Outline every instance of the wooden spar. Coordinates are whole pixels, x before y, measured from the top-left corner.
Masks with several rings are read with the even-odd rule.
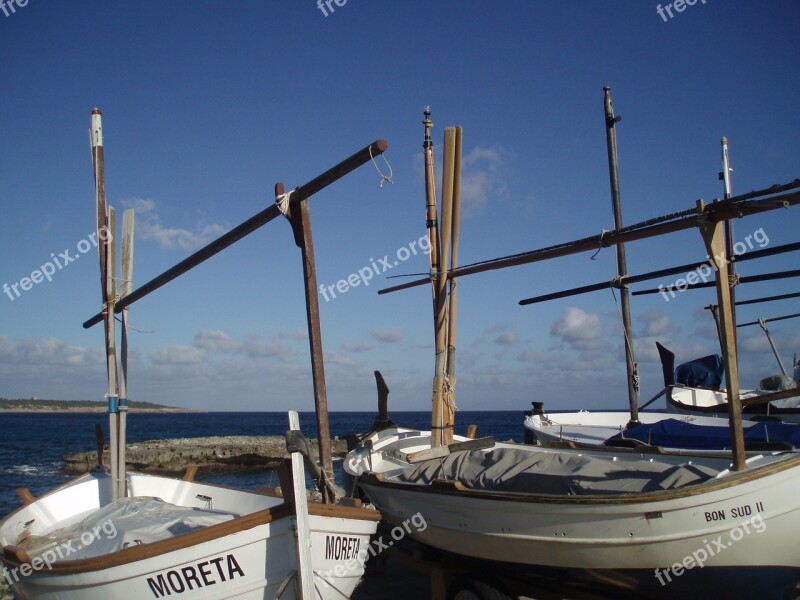
[[[101,315],[104,325],[108,387],[107,396],[108,401],[110,464],[112,483],[112,500],[119,499],[118,444],[118,395],[117,364],[115,335],[114,301],[115,297],[113,239],[115,234],[106,201],[104,167],[104,155],[102,125],[102,113],[98,108],[94,108],[91,114],[90,136],[93,164],[97,222],[97,235],[99,240],[108,239],[106,243],[98,244],[101,279],[102,310]]]
[[[298,571],[297,579],[300,589],[299,600],[311,600],[316,597],[311,549],[310,527],[308,511],[308,502],[305,485],[305,475],[302,455],[298,452],[293,452],[291,456],[292,490],[296,521],[295,532],[297,545]],[[299,431],[299,417],[297,411],[289,411],[289,429],[293,431]]]
[[[452,226],[453,175],[454,169],[455,130],[451,127],[445,128],[442,182],[442,206],[440,267],[435,278],[435,373],[433,381],[432,416],[432,447],[447,445],[452,438],[452,418],[448,418],[449,409],[447,370],[448,333],[447,300],[447,272],[449,257]]]
[[[132,292],[115,306],[115,311],[118,312],[215,255],[234,243],[253,232],[280,215],[280,211],[275,205],[271,205],[245,221],[177,264]],[[383,152],[388,148],[387,142],[379,139],[295,190],[292,195],[292,204],[298,203],[323,189]],[[83,328],[90,328],[104,319],[102,313],[98,313],[83,323]]]
[[[308,198],[304,198],[292,207],[287,217],[292,225],[296,243],[301,250],[305,287],[304,285],[315,407],[322,482],[316,482],[324,503],[335,503],[335,498],[332,489],[334,478],[332,462],[331,440],[322,344],[316,269],[310,211],[308,205]],[[275,183],[276,203],[284,197],[285,191],[283,183]]]
[[[749,193],[733,198],[729,201],[721,201],[705,205],[700,214],[696,209],[656,218],[597,236],[593,236],[544,248],[487,260],[463,266],[449,273],[448,277],[461,277],[478,273],[538,262],[594,250],[605,247],[650,238],[696,227],[700,219],[706,217],[723,218],[741,217],[800,204],[800,192],[792,191],[800,186],[800,180],[796,180],[791,183],[773,186],[767,189]],[[415,287],[429,283],[430,279],[420,279],[403,284],[379,290],[378,294],[385,294]]]
[[[445,434],[445,443],[450,444],[454,433],[455,411],[456,377],[457,313],[457,281],[454,277],[449,282],[448,328],[447,343],[447,356],[446,375],[448,384],[447,409],[447,416]],[[459,126],[455,128],[455,150],[454,154],[452,216],[451,225],[452,229],[451,244],[450,269],[455,269],[458,265],[458,251],[460,228],[460,208],[463,128]]]
[[[734,470],[744,470],[746,466],[741,413],[742,408],[739,393],[738,365],[734,333],[735,323],[732,318],[732,303],[723,221],[708,221],[700,223],[699,228],[708,252],[718,269],[715,277],[720,321],[720,334],[723,349],[731,439]]]
[[[746,305],[780,300],[793,298],[800,297],[800,292],[796,292],[794,293],[784,294],[765,297],[736,302],[737,305]]]
[[[628,287],[623,284],[619,285],[626,364],[628,393],[630,417],[629,427],[639,424],[638,413],[638,403],[639,381],[632,340],[632,332],[630,310],[630,299]],[[605,121],[611,194],[615,230],[623,228],[618,170],[618,160],[615,125],[622,118],[614,115],[613,106],[610,92],[611,88],[607,86],[604,88],[604,99]],[[624,243],[616,244],[617,276],[620,279],[627,276],[626,256]]]
[[[658,270],[638,275],[630,275],[619,278],[619,282],[611,281],[605,281],[594,284],[569,289],[524,299],[519,301],[519,305],[528,305],[606,289],[619,284],[624,285],[629,285],[666,276],[682,273],[686,273],[708,265],[708,260],[701,262],[695,262]],[[734,262],[742,262],[789,252],[800,250],[800,242],[796,242],[751,252],[735,257]],[[748,303],[755,303],[755,301],[740,302],[736,301],[737,306]],[[783,299],[783,296],[775,296],[774,299]],[[633,292],[633,295],[638,295],[638,292]],[[796,296],[787,295],[788,298]]]
[[[800,269],[793,270],[738,277],[737,280],[739,285],[744,284],[800,277]],[[714,287],[714,282],[709,281],[699,283],[689,284],[687,281],[687,285],[680,288],[673,286],[634,291],[633,296],[659,293],[665,296],[668,292],[673,298],[675,295],[675,290],[681,291]]]
[[[126,497],[126,450],[127,428],[128,396],[128,307],[121,311],[121,353],[120,357],[121,373],[119,381],[119,454],[118,458],[121,487],[121,495]],[[123,213],[122,228],[121,259],[121,279],[119,287],[119,297],[123,298],[129,294],[133,287],[132,280],[133,276],[134,230],[134,209],[128,209]]]

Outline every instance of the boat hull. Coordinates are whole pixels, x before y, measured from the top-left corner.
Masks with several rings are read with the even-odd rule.
[[[414,531],[410,534],[425,545],[462,556],[513,566],[520,573],[534,574],[549,569],[576,570],[613,582],[625,582],[637,589],[676,591],[673,581],[706,580],[711,574],[743,569],[779,578],[771,590],[777,598],[800,580],[800,556],[796,551],[797,518],[800,513],[800,500],[795,492],[800,484],[800,456],[789,456],[767,465],[700,484],[672,490],[599,496],[562,496],[467,489],[453,482],[425,485],[393,481],[376,473],[383,470],[390,476],[399,466],[394,458],[390,466],[381,458],[391,454],[391,444],[379,444],[371,459],[375,468],[359,475],[359,486],[390,523],[397,524],[418,511],[428,524],[424,531]],[[661,585],[655,571],[661,568],[663,580],[674,565],[682,575],[670,571],[673,582]],[[357,466],[353,456],[345,465]],[[404,447],[411,450],[408,437]]]
[[[163,540],[133,546],[100,556],[70,560],[67,555],[48,564],[21,561],[7,549],[3,558],[6,578],[21,598],[80,600],[159,598],[176,595],[185,598],[221,599],[225,598],[272,599],[282,585],[286,588],[281,598],[296,598],[292,574],[297,571],[295,517],[281,499],[233,489],[159,477],[133,474],[129,478],[129,493],[136,496],[158,496],[170,503],[204,509],[210,508],[248,513],[238,518]],[[379,516],[374,511],[310,504],[309,517],[312,563],[315,574],[315,598],[328,599],[349,597],[363,574],[365,552],[358,556],[357,550],[368,546],[370,536],[375,532]],[[103,505],[109,493],[108,477],[89,475],[78,479],[13,513],[0,524],[0,540],[4,546],[13,546],[22,527],[33,519],[32,532],[37,535],[80,520]]]

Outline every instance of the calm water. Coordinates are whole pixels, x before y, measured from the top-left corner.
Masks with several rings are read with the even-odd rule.
[[[108,437],[108,415],[97,413],[31,414],[0,414],[0,518],[21,504],[14,490],[25,486],[38,496],[71,478],[63,472],[62,456],[66,453],[96,449],[94,425],[100,423]],[[128,442],[136,442],[154,439],[232,435],[283,435],[289,425],[285,412],[216,413],[157,414],[133,414],[128,417]],[[458,412],[456,434],[464,434],[469,423],[477,423],[479,436],[493,435],[496,439],[522,441],[522,411],[484,412]],[[337,412],[330,415],[332,437],[368,431],[375,416],[375,412]],[[271,473],[266,470],[201,476],[197,479],[252,489],[270,481]],[[401,426],[429,429],[430,412],[398,412],[390,415]],[[307,437],[317,437],[314,412],[300,413],[301,429]]]

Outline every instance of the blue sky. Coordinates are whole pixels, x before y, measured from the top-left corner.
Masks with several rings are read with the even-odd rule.
[[[320,284],[332,285],[387,255],[393,261],[425,233],[421,119],[424,105],[432,106],[438,164],[445,125],[464,126],[464,197],[460,256],[462,264],[591,235],[612,227],[603,117],[603,85],[611,85],[616,113],[624,222],[628,224],[720,197],[720,137],[729,138],[735,193],[800,178],[800,135],[797,26],[800,6],[796,1],[700,0],[664,21],[651,1],[372,2],[349,0],[325,16],[313,0],[216,2],[196,1],[115,3],[32,0],[6,16],[0,11],[2,160],[0,164],[0,284],[13,285],[65,250],[78,255],[93,228],[94,196],[87,130],[92,106],[103,110],[108,203],[137,211],[134,285],[139,285],[269,204],[276,181],[293,189],[377,138],[387,139],[394,184],[379,186],[379,174],[368,164],[310,200]],[[300,259],[287,222],[276,221],[133,307],[129,390],[133,399],[214,410],[308,410],[313,407]],[[615,268],[613,249],[585,255],[464,278],[460,288],[457,404],[462,410],[523,409],[536,399],[555,410],[626,406],[622,340],[615,302],[609,291],[527,307],[518,306],[519,299],[612,278]],[[418,252],[369,284],[320,302],[330,409],[371,411],[375,405],[373,370],[381,369],[391,389],[390,406],[397,411],[429,408],[434,360],[430,290],[426,287],[379,297],[375,290],[398,281],[387,275],[428,271],[428,257]],[[102,330],[80,327],[100,306],[97,249],[92,249],[14,299],[0,294],[0,396],[101,400],[105,389]],[[673,348],[681,362],[716,350],[714,325],[704,306],[715,300],[713,290],[682,293],[667,303],[658,294],[633,298],[632,310],[644,402],[662,387],[654,340]],[[629,272],[636,274],[706,257],[698,232],[628,245]],[[736,221],[737,240],[762,229],[770,247],[796,241],[800,212],[791,209]],[[749,386],[778,370],[760,329],[748,327],[740,334],[742,383]],[[777,322],[770,328],[787,364],[800,348],[800,321]],[[740,319],[778,316],[798,311],[798,299],[740,308]],[[742,264],[743,275],[796,268],[797,253]],[[739,287],[740,299],[797,291],[797,279]]]

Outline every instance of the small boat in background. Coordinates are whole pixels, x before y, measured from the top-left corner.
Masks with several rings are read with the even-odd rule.
[[[571,443],[578,447],[604,446],[638,448],[652,446],[671,453],[681,453],[701,451],[731,450],[728,417],[646,412],[638,412],[639,424],[631,426],[629,413],[621,411],[588,411],[545,413],[542,403],[534,402],[534,410],[526,411],[523,425],[525,443],[545,446],[549,445]],[[745,447],[747,451],[792,450],[800,447],[800,425],[742,419],[742,425],[745,431]]]
[[[699,416],[719,416],[724,417],[728,415],[727,396],[725,389],[721,387],[723,379],[723,361],[718,355],[712,355],[684,363],[675,368],[675,355],[662,345],[656,342],[662,365],[666,395],[667,409],[674,413]],[[748,417],[759,416],[770,416],[782,421],[796,423],[800,422],[800,391],[790,378],[775,376],[762,380],[762,385],[767,385],[773,389],[740,390],[739,397],[743,404],[742,413]],[[759,397],[769,394],[773,397],[779,392],[784,397],[763,403],[758,403]]]

